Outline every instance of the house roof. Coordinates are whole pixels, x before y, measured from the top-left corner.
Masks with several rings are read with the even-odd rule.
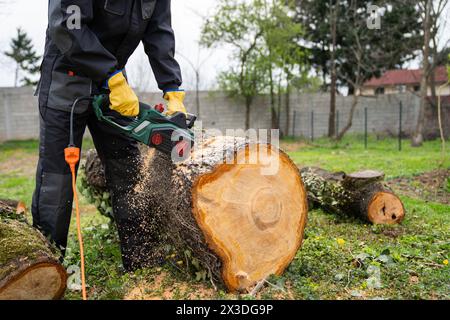
[[[383,74],[380,78],[373,78],[368,81],[363,85],[366,87],[377,87],[397,85],[419,85],[421,80],[422,70],[420,69],[413,70],[389,70]],[[447,70],[445,66],[440,66],[435,69],[435,83],[445,83],[448,81],[448,77]]]

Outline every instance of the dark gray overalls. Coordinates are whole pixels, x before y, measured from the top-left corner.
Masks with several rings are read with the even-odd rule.
[[[34,225],[39,228],[48,236],[65,252],[72,208],[73,194],[71,188],[71,174],[64,158],[64,150],[69,142],[69,114],[71,106],[76,98],[97,93],[110,73],[118,69],[123,69],[131,55],[142,41],[160,89],[164,91],[178,88],[182,82],[180,68],[174,58],[175,44],[171,21],[170,0],[49,0],[49,21],[46,38],[45,53],[41,68],[41,77],[39,85],[40,137],[39,160],[36,177],[36,187],[33,197],[32,213]],[[132,258],[135,252],[144,249],[134,246],[133,235],[139,238],[139,222],[135,220],[136,208],[130,209],[126,195],[136,181],[139,155],[137,144],[97,121],[88,103],[78,105],[75,111],[75,144],[80,147],[86,126],[88,127],[99,155],[105,167],[106,180],[112,196],[114,216],[118,227],[124,266],[127,270],[136,268]],[[80,13],[80,20],[75,20]]]

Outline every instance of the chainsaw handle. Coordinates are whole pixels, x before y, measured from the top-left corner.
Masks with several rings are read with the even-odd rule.
[[[108,108],[108,112],[110,111],[116,114],[118,119],[119,118],[123,118],[125,120],[132,120],[137,118],[140,119],[144,118],[146,116],[147,112],[151,107],[148,105],[140,102],[139,105],[139,115],[135,117],[128,117],[121,115],[110,109],[109,108],[109,95],[107,94],[101,94],[99,95],[94,96],[94,100],[93,107],[94,105],[94,110],[98,118],[105,118],[102,108]]]
[[[112,122],[122,124],[120,125],[126,126],[128,121],[132,121],[136,120],[139,121],[144,120],[150,117],[150,112],[156,112],[148,105],[143,103],[139,103],[139,115],[136,117],[125,117],[114,111],[109,109],[109,94],[100,94],[93,97],[93,104],[94,111],[97,117],[101,121]],[[162,113],[158,111],[158,120],[163,122],[162,118],[163,119],[170,122],[174,124],[180,128],[187,129],[192,129],[197,119],[196,115],[179,112],[176,113],[170,117],[168,117]],[[103,108],[107,108],[107,112],[105,116]]]
[[[110,99],[104,94],[99,94],[101,95],[96,95],[93,97],[93,101],[92,105],[94,110],[94,112],[98,119],[100,120],[104,119],[103,110],[102,112],[102,107],[107,99]]]
[[[188,114],[186,115],[187,125],[188,129],[192,129],[197,119],[197,116],[193,114]]]

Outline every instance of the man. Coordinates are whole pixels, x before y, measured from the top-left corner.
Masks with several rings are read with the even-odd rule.
[[[183,104],[184,92],[179,89],[182,82],[180,67],[174,58],[175,46],[174,35],[171,25],[171,1],[165,0],[49,0],[49,17],[44,58],[41,68],[41,77],[39,85],[40,135],[40,151],[36,177],[37,181],[32,204],[33,224],[39,228],[59,246],[64,254],[67,243],[67,238],[71,215],[73,197],[70,170],[64,158],[64,150],[69,144],[69,124],[71,106],[77,98],[98,93],[104,88],[110,89],[110,108],[123,116],[132,117],[139,114],[139,100],[128,84],[123,71],[128,59],[142,41],[158,84],[168,102],[168,114],[186,111]],[[139,249],[135,243],[139,235],[139,222],[135,220],[136,208],[131,208],[127,195],[136,182],[139,154],[136,143],[97,121],[88,101],[76,106],[74,121],[75,146],[81,147],[82,139],[86,126],[90,131],[99,156],[105,167],[106,180],[112,196],[113,210],[119,233],[124,267],[129,270],[139,267],[132,258]]]

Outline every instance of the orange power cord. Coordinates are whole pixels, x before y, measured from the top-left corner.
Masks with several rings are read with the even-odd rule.
[[[65,156],[65,160],[70,167],[71,172],[72,176],[72,186],[74,197],[75,206],[76,212],[76,218],[78,238],[80,251],[81,263],[81,272],[82,292],[82,296],[83,300],[87,300],[86,290],[85,273],[84,249],[81,228],[80,214],[78,197],[76,187],[76,166],[80,160],[80,148],[69,146],[64,151]]]

